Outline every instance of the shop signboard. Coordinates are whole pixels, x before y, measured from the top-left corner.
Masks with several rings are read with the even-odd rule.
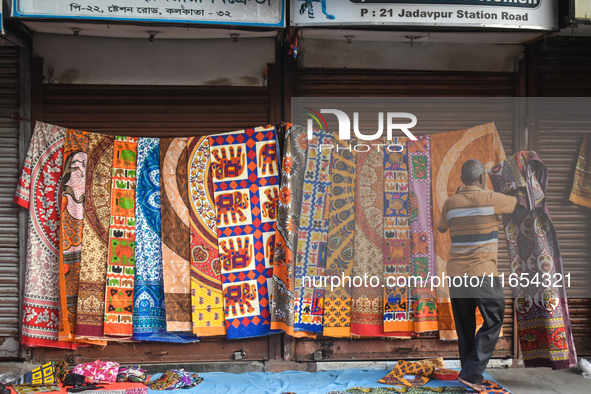
[[[554,30],[558,25],[557,8],[557,0],[292,0],[291,5],[291,24],[295,26],[409,26],[492,28],[505,28],[543,30]],[[577,0],[583,2],[587,0]]]
[[[195,23],[204,24],[273,27],[285,27],[285,0],[68,0],[13,0],[13,9],[12,16],[26,18],[45,18],[95,20],[139,21],[152,22]]]
[[[574,19],[579,21],[583,21],[588,23],[591,22],[591,2],[588,0],[574,0]]]

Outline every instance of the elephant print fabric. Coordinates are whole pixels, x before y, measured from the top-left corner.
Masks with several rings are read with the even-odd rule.
[[[60,257],[59,272],[60,296],[60,315],[59,336],[60,340],[71,342],[75,340],[78,287],[82,247],[85,189],[88,145],[87,134],[80,131],[67,129],[65,139],[63,169],[60,188],[61,192],[61,214],[59,259]]]
[[[409,211],[410,233],[410,266],[414,275],[425,279],[435,275],[434,246],[431,195],[431,162],[430,158],[431,152],[430,135],[420,136],[415,140],[408,140],[409,173]],[[424,287],[415,287],[411,289],[412,305],[414,316],[414,323],[413,332],[420,333],[438,330],[437,316],[436,295],[428,285]]]
[[[111,217],[109,233],[107,275],[104,331],[105,335],[121,337],[132,337],[133,325],[133,309],[135,266],[135,202],[137,159],[137,138],[116,136],[114,141],[111,201]]]
[[[279,194],[279,168],[277,160],[276,132],[274,126],[267,126],[216,135],[209,138],[218,242],[227,337],[232,339],[267,335],[271,333],[271,320],[269,300],[269,290],[272,273],[277,211],[277,201]]]

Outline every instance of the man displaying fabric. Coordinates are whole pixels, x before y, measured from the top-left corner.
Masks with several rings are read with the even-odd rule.
[[[458,339],[458,344],[462,370],[459,377],[460,382],[478,391],[484,390],[481,385],[484,371],[493,352],[501,330],[505,306],[502,287],[498,275],[497,265],[498,247],[498,215],[512,213],[517,205],[517,198],[499,193],[484,190],[487,180],[484,165],[478,160],[472,159],[465,162],[461,169],[461,179],[464,184],[455,195],[445,201],[437,229],[443,233],[449,229],[451,238],[450,256],[445,274],[453,279],[450,288],[450,295]],[[484,323],[476,334],[476,307],[480,310]]]

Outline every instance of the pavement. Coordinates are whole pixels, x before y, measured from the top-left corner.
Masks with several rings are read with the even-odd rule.
[[[587,380],[576,367],[564,370],[553,370],[549,368],[508,368],[509,363],[496,363],[495,368],[487,368],[487,372],[500,384],[515,394],[542,394],[553,393],[570,394],[591,393],[591,375]],[[173,365],[177,367],[183,367],[187,370],[195,372],[220,371],[238,373],[245,373],[249,370],[254,371],[270,370],[259,363],[241,364],[242,368],[235,366],[231,370],[227,370],[228,365],[224,363],[212,363],[217,365],[208,363],[207,367],[199,368],[195,365]],[[381,362],[368,362],[358,363],[345,362],[341,363],[318,363],[317,371],[338,370],[346,368],[357,368],[365,370],[382,370],[386,373],[391,370],[391,363]],[[27,362],[0,362],[0,378],[3,373],[11,372],[19,375],[28,372],[39,365]],[[144,365],[151,373],[162,372],[166,369],[164,364],[158,365]],[[455,368],[459,362],[452,360],[446,360],[446,367]],[[168,365],[169,369],[174,366]],[[292,370],[297,368],[288,368]]]
[[[591,375],[589,379],[582,376],[577,367],[564,370],[553,370],[549,368],[490,368],[486,370],[497,382],[508,389],[514,394],[542,394],[551,393],[572,394],[591,393]]]

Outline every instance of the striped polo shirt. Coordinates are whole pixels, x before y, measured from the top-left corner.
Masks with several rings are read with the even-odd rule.
[[[497,264],[498,248],[498,215],[512,213],[517,205],[517,198],[499,193],[483,190],[476,186],[464,186],[457,194],[447,199],[443,205],[442,212],[438,225],[438,230],[443,233],[449,229],[451,238],[450,256],[447,264],[446,275],[451,276],[461,276],[465,273],[469,276],[479,276],[492,274],[498,276]]]

